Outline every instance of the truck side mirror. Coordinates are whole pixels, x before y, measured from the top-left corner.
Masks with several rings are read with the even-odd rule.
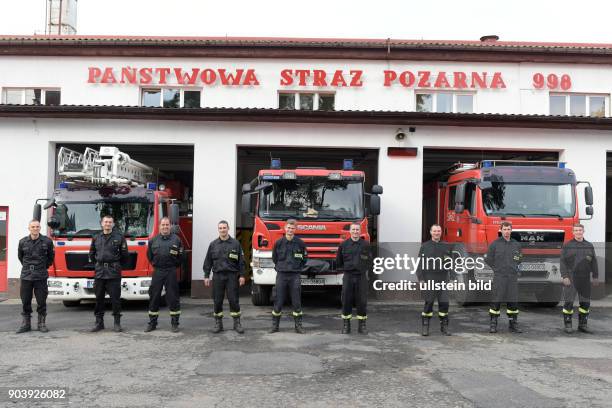
[[[60,227],[60,222],[57,216],[53,215],[54,216],[50,217],[47,223],[48,227],[54,230]]]
[[[57,207],[56,201],[54,196],[45,204],[43,208],[46,210],[52,207]]]
[[[178,225],[179,221],[179,205],[175,203],[171,203],[169,207],[169,218],[172,225]]]
[[[378,194],[373,194],[371,195],[370,196],[370,215],[379,215],[380,213],[380,208],[381,204],[380,197]]]
[[[376,194],[379,195],[383,193],[383,187],[379,185],[373,185],[371,190],[372,194]]]
[[[462,213],[464,210],[464,204],[466,188],[466,184],[465,183],[457,185],[454,199],[455,203],[455,213]]]
[[[31,219],[35,220],[40,221],[42,216],[42,208],[40,204],[36,203],[34,206],[33,211],[33,218]]]
[[[592,206],[593,204],[593,191],[591,186],[587,186],[586,188],[585,186],[585,201],[587,206]]]
[[[252,210],[253,198],[252,200],[253,194],[251,193],[246,193],[242,195],[241,210],[243,214],[252,214]]]
[[[591,216],[593,216],[594,212],[593,207],[589,205],[585,209],[586,215]]]

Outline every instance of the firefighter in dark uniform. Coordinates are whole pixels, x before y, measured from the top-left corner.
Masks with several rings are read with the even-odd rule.
[[[180,303],[179,292],[179,285],[177,279],[177,269],[182,263],[184,255],[184,249],[180,238],[175,234],[171,232],[171,223],[169,217],[165,217],[160,220],[159,228],[161,232],[150,241],[147,253],[147,257],[149,261],[153,266],[154,270],[149,291],[149,322],[144,332],[154,331],[157,327],[162,290],[165,286],[166,294],[166,298],[170,312],[172,332],[179,332]]]
[[[361,225],[357,223],[350,224],[350,238],[341,243],[338,249],[336,257],[336,269],[343,272],[342,301],[342,316],[343,321],[342,334],[348,334],[351,330],[352,309],[355,302],[357,309],[357,318],[359,323],[358,332],[362,334],[368,334],[366,325],[367,313],[368,271],[371,267],[372,256],[370,244],[361,237]]]
[[[20,295],[23,307],[22,312],[23,323],[16,333],[23,333],[31,330],[32,297],[35,296],[37,304],[38,322],[38,330],[42,332],[48,332],[46,325],[46,301],[48,293],[48,288],[47,283],[48,273],[47,269],[53,264],[54,256],[54,246],[52,240],[40,233],[40,223],[36,220],[31,220],[28,227],[30,234],[19,241],[18,248],[18,258],[22,265],[20,288]]]
[[[564,304],[563,308],[564,324],[564,329],[566,333],[572,333],[572,318],[574,301],[577,293],[579,298],[579,321],[578,330],[585,333],[593,333],[587,326],[590,309],[591,285],[591,276],[595,281],[598,277],[598,267],[594,248],[592,244],[584,239],[584,228],[582,224],[576,224],[573,228],[573,232],[574,238],[564,244],[561,253],[560,266],[564,287],[563,296]]]
[[[127,243],[122,233],[114,228],[114,221],[112,216],[106,215],[101,220],[102,231],[93,237],[89,253],[89,259],[95,266],[95,273],[94,290],[96,298],[96,303],[94,311],[96,321],[94,326],[90,331],[97,332],[104,329],[104,318],[105,294],[108,293],[111,301],[114,320],[114,331],[118,332],[123,331],[120,324],[121,314],[121,262],[126,262],[129,256],[128,252]]]
[[[489,309],[490,319],[490,333],[496,333],[498,320],[500,313],[500,306],[503,301],[507,304],[507,313],[509,320],[509,331],[515,333],[521,333],[522,331],[518,326],[518,268],[522,258],[521,246],[519,242],[511,238],[512,224],[505,221],[501,223],[501,236],[490,245],[484,261],[492,268],[494,273],[492,287],[493,285],[493,300]]]
[[[223,220],[218,223],[219,238],[210,243],[204,262],[204,283],[207,288],[211,286],[210,272],[213,271],[212,284],[213,288],[214,308],[215,326],[212,333],[220,333],[223,329],[223,302],[226,291],[230,307],[230,314],[233,319],[233,329],[240,334],[244,333],[240,320],[241,312],[239,302],[239,286],[245,285],[245,267],[244,254],[240,242],[229,235],[229,227],[228,222]]]
[[[272,259],[275,265],[276,274],[276,296],[272,313],[273,321],[270,333],[278,332],[282,308],[286,298],[290,296],[293,309],[293,314],[295,325],[295,332],[303,334],[302,318],[303,314],[301,306],[301,272],[305,267],[307,259],[307,251],[305,243],[300,238],[295,236],[295,231],[298,222],[294,219],[287,219],[285,227],[285,235],[275,243],[272,254]]]
[[[434,223],[430,228],[431,240],[423,243],[419,251],[420,262],[416,272],[417,278],[419,282],[430,282],[434,284],[448,281],[448,271],[445,267],[446,261],[452,257],[452,245],[441,241],[442,230],[440,225]],[[430,320],[433,315],[433,308],[436,298],[438,302],[438,315],[440,322],[440,330],[443,335],[449,336],[448,326],[449,296],[447,290],[424,290],[423,296],[425,301],[422,315],[422,336],[429,336]]]

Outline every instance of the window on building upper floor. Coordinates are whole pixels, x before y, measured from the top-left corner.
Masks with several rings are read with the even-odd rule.
[[[141,92],[141,106],[150,107],[181,108],[201,108],[201,91],[199,90],[176,88],[143,88]]]
[[[61,91],[58,89],[32,88],[4,88],[2,102],[6,104],[27,105],[60,105],[61,101]]]
[[[316,110],[331,111],[335,110],[335,95],[332,93],[316,93],[306,92],[302,93],[290,92],[280,92],[278,98],[278,108],[286,110]]]
[[[459,113],[473,113],[474,109],[474,94],[464,93],[430,92],[425,92],[417,91],[416,96],[416,111],[421,112]]]
[[[609,98],[605,95],[570,94],[555,94],[551,93],[549,97],[549,115],[589,116],[596,117],[603,117],[608,116],[608,112]]]

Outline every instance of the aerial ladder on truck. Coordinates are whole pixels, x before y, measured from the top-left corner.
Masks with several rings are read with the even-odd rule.
[[[191,238],[184,233],[180,225],[179,200],[174,189],[157,184],[159,174],[154,168],[133,159],[128,154],[113,146],[103,146],[98,150],[87,147],[83,153],[64,147],[59,148],[57,160],[57,173],[59,184],[52,197],[38,200],[34,210],[34,217],[40,220],[43,211],[38,201],[46,201],[44,209],[53,208],[47,223],[50,228],[49,235],[56,245],[55,261],[49,272],[49,298],[62,300],[66,306],[77,305],[82,299],[94,299],[93,287],[94,267],[88,256],[91,239],[99,228],[100,217],[105,214],[113,215],[116,226],[128,239],[129,258],[122,263],[121,298],[129,300],[147,299],[154,268],[147,259],[148,241],[159,233],[159,218],[168,216],[173,226],[172,230],[179,235],[188,252],[191,248]],[[177,269],[177,277],[181,280],[190,273],[190,261],[186,259],[183,265]]]
[[[99,152],[88,147],[83,154],[61,146],[58,156],[58,174],[64,182],[80,185],[87,185],[95,187],[128,185],[133,187],[142,186],[151,181],[155,169],[133,159],[126,153],[120,151],[117,147],[107,146],[102,146]]]

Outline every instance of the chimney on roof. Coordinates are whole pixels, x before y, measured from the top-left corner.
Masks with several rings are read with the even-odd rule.
[[[499,36],[495,35],[487,35],[480,37],[480,41],[483,42],[495,42],[499,40]]]
[[[77,4],[78,0],[46,0],[46,34],[59,35],[76,35],[77,10]]]

